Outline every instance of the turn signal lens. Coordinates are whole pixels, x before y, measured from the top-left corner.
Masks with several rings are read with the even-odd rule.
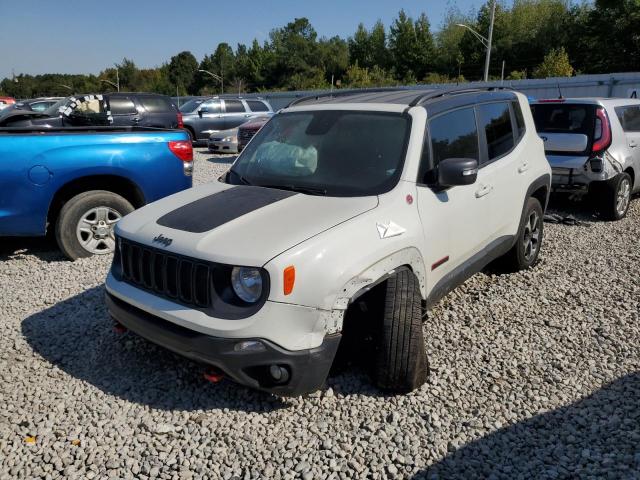
[[[292,293],[294,287],[295,281],[295,266],[289,266],[284,269],[284,295],[288,295]]]

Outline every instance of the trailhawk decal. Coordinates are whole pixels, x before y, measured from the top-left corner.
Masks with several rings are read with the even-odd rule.
[[[298,193],[288,191],[252,186],[236,186],[196,200],[166,214],[157,220],[158,225],[178,230],[186,231],[192,233],[203,233],[214,229],[226,223],[251,212],[287,198]]]

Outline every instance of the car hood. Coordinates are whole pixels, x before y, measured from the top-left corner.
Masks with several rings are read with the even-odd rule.
[[[128,215],[119,222],[116,229],[117,234],[133,241],[170,252],[211,261],[235,265],[262,266],[281,253],[306,240],[378,206],[378,196],[360,197],[332,197],[309,195],[276,189],[251,186],[233,186],[218,181],[164,198]]]

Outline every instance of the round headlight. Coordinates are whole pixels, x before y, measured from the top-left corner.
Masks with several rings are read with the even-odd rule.
[[[239,298],[249,303],[255,303],[260,299],[262,292],[262,277],[259,270],[260,269],[248,267],[234,267],[231,274],[231,281],[234,292],[238,295]]]

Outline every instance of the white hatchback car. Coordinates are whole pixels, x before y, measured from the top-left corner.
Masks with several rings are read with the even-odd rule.
[[[216,368],[239,383],[281,395],[299,395],[322,387],[342,338],[354,310],[366,311],[365,319],[376,343],[373,378],[379,387],[407,392],[424,383],[428,370],[422,326],[426,309],[456,286],[497,258],[510,270],[526,269],[536,262],[542,244],[544,212],[550,190],[551,172],[525,96],[507,90],[372,90],[301,99],[279,113],[255,136],[222,179],[161,200],[127,215],[116,227],[118,246],[106,284],[108,309],[117,322],[155,343]]]

